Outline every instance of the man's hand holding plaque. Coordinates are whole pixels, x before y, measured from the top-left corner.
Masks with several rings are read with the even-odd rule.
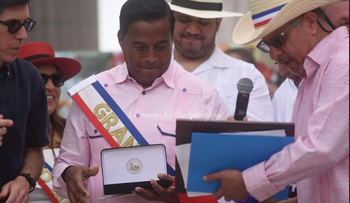
[[[177,201],[177,194],[174,186],[172,186],[168,188],[164,188],[158,184],[155,180],[151,180],[151,183],[154,190],[152,191],[144,189],[139,187],[135,189],[135,194],[149,201]],[[171,181],[173,184],[175,181],[175,177],[170,175],[164,174],[158,174],[159,181],[160,180]]]

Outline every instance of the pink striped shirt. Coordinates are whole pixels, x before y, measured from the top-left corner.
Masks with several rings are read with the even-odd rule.
[[[277,193],[289,184],[298,182],[298,203],[349,203],[349,197],[349,34],[347,28],[341,27],[328,36],[318,44],[305,60],[304,67],[307,73],[300,87],[294,110],[294,118],[296,126],[296,142],[289,146],[266,162],[244,171],[243,175],[248,191],[256,198],[262,201]]]
[[[113,98],[123,110],[139,131],[150,144],[164,144],[167,149],[167,156],[168,162],[174,169],[175,165],[175,138],[170,136],[162,135],[158,127],[165,133],[175,135],[176,118],[184,118],[206,120],[226,120],[230,113],[222,101],[217,91],[209,84],[182,69],[171,65],[166,73],[155,81],[152,87],[144,89],[131,78],[129,77],[126,65],[125,64],[100,74],[97,76],[99,80]],[[60,155],[56,160],[53,173],[55,191],[61,195],[67,198],[66,186],[61,177],[62,172],[70,165],[88,167],[101,166],[100,153],[104,148],[110,148],[106,141],[102,138],[98,138],[99,134],[85,116],[76,104],[73,104],[67,123],[61,147]],[[101,169],[98,175],[89,179],[85,186],[91,194],[90,202],[97,202],[106,203],[110,202],[119,203],[140,203],[149,202],[137,197],[131,197],[98,201],[98,198],[103,197],[103,186],[101,173]]]

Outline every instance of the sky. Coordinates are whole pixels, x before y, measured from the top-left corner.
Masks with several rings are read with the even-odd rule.
[[[118,52],[121,50],[119,44],[117,36],[118,31],[120,26],[119,25],[119,16],[121,8],[126,1],[127,0],[98,0],[98,9],[99,39],[99,51],[104,52]]]

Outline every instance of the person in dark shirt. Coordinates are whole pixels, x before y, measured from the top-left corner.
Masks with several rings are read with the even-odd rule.
[[[42,148],[48,144],[48,122],[47,101],[44,83],[37,69],[27,61],[15,58],[23,43],[28,38],[27,33],[31,31],[35,25],[35,21],[29,18],[29,13],[28,4],[30,0],[0,0],[0,191],[0,203],[5,202],[28,202],[29,196],[29,192],[35,188],[35,183],[41,173],[44,161]]]

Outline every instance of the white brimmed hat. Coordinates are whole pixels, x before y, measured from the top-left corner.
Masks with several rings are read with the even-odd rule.
[[[185,14],[191,16],[206,19],[224,18],[227,17],[240,17],[244,15],[241,13],[237,13],[233,12],[223,11],[223,4],[222,0],[172,0],[170,4],[171,9],[174,11]]]
[[[270,34],[292,20],[306,13],[316,9],[322,7],[332,4],[340,0],[249,0],[250,9],[251,11],[244,15],[240,20],[236,26],[233,33],[233,41],[237,44],[249,44]]]

